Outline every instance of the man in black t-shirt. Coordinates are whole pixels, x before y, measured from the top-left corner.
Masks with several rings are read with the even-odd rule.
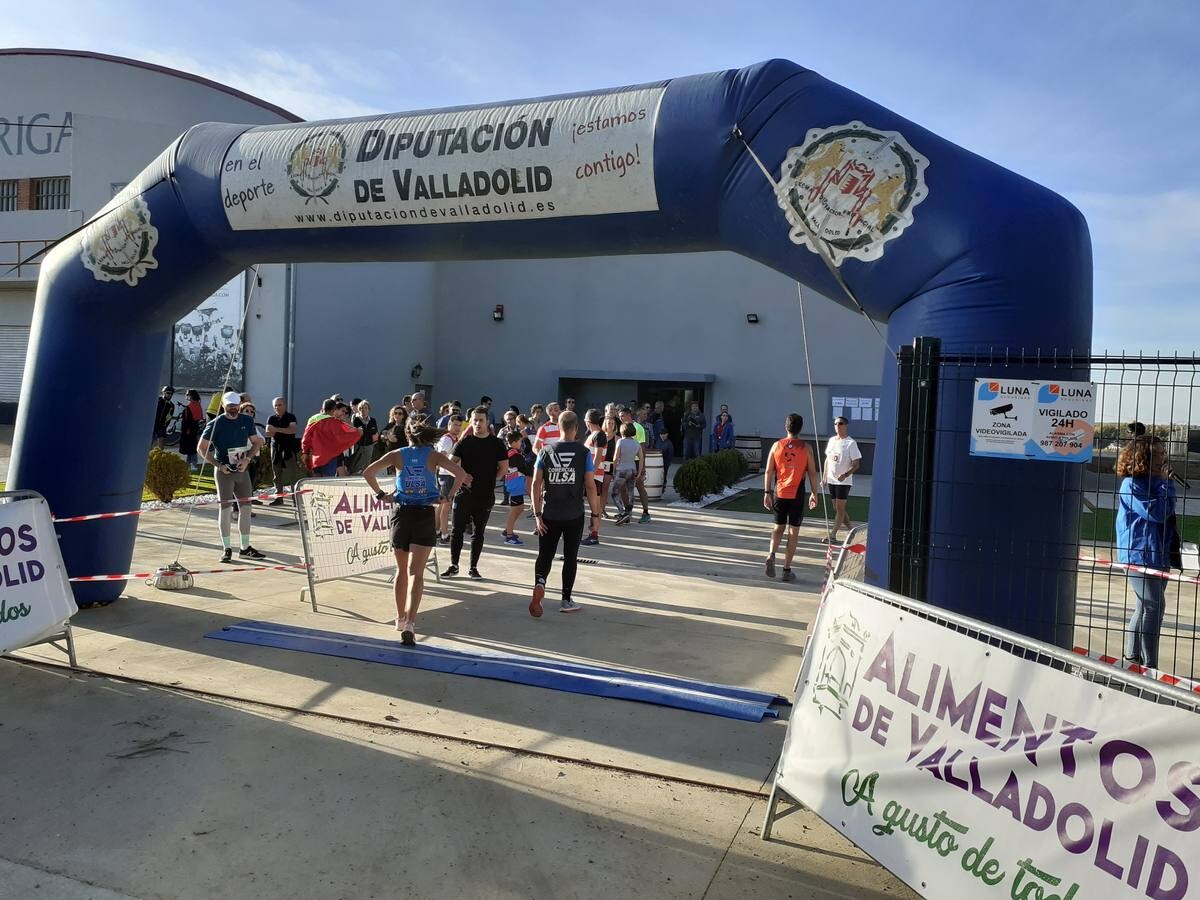
[[[535,566],[535,584],[529,611],[534,618],[541,617],[546,584],[561,537],[563,548],[562,593],[560,612],[573,613],[581,609],[571,597],[577,566],[577,557],[584,526],[583,499],[587,498],[593,517],[598,518],[600,512],[593,474],[594,464],[592,452],[576,440],[579,422],[576,413],[566,411],[559,415],[560,438],[556,444],[541,451],[536,461],[532,493],[536,527],[539,538],[539,552]]]
[[[470,416],[471,429],[454,445],[452,456],[471,476],[471,486],[462,488],[452,500],[451,564],[441,576],[449,578],[458,574],[460,557],[468,521],[473,525],[469,576],[475,580],[482,577],[478,570],[478,561],[483,548],[486,525],[495,501],[495,485],[497,480],[503,478],[508,468],[508,451],[503,441],[491,434],[487,408],[477,407]]]
[[[282,493],[285,485],[293,485],[301,476],[299,461],[300,444],[297,417],[287,409],[286,398],[276,397],[273,402],[274,414],[268,418],[266,433],[271,442],[271,459],[273,474],[273,481],[276,493]],[[284,502],[282,497],[277,497],[268,505],[279,506]]]

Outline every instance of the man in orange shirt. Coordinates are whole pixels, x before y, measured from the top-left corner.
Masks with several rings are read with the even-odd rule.
[[[781,581],[793,582],[796,577],[791,567],[798,539],[798,530],[804,515],[802,490],[806,473],[810,489],[807,506],[811,510],[817,507],[816,488],[819,478],[812,450],[800,437],[803,426],[803,417],[795,412],[786,416],[785,425],[788,436],[776,442],[771,449],[764,477],[764,507],[774,512],[775,524],[772,534],[769,555],[765,565],[767,577],[775,577],[775,557],[786,525],[789,530]]]

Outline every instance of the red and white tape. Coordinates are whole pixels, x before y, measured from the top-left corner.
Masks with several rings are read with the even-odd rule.
[[[261,566],[200,570],[174,571],[170,573],[179,575],[236,574],[267,571],[281,571],[304,570],[309,567],[305,564],[293,564],[289,565]],[[70,577],[69,582],[92,582],[115,581],[153,578],[158,572],[115,574]]]
[[[130,511],[99,513],[68,517],[57,517],[52,520],[55,524],[108,519],[140,515],[145,510],[139,509]],[[272,492],[256,494],[237,498],[239,501],[246,502],[258,499],[286,498],[311,492],[309,488],[298,491]],[[173,501],[168,505],[172,508],[182,508],[209,505],[222,502],[218,499],[207,499],[197,501],[181,500]]]
[[[1119,658],[1078,647],[1073,647],[1073,651],[1079,655],[1111,665],[1134,674],[1142,675],[1161,683],[1179,687],[1200,694],[1200,683],[1190,679],[1183,678]]]
[[[1166,580],[1189,584],[1200,584],[1200,578],[1185,575],[1169,571],[1160,570],[1131,564],[1124,564],[1103,559],[1082,555],[1078,559],[1083,563],[1088,563],[1098,567],[1130,572],[1157,577]]]
[[[141,515],[142,509],[129,511],[91,514],[69,517],[56,517],[51,520],[55,523],[66,523],[118,518],[123,517]]]

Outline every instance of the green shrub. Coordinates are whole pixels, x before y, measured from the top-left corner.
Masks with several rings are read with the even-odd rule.
[[[744,475],[744,469],[748,469],[748,465],[740,452],[735,449],[725,449],[719,451],[708,458],[717,475],[720,484],[725,487],[732,486]]]
[[[155,448],[150,451],[145,479],[145,488],[154,496],[164,502],[171,502],[177,492],[191,485],[191,472],[185,459],[176,452],[159,448]]]
[[[734,449],[730,451],[736,455],[738,470],[738,481],[748,475],[750,471],[750,461],[739,451]]]
[[[708,458],[696,458],[683,463],[676,472],[673,482],[676,491],[682,499],[691,502],[698,502],[704,495],[716,492],[720,486],[717,474]]]

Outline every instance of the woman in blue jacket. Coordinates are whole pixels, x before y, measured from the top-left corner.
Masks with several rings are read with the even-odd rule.
[[[1175,510],[1175,489],[1168,476],[1165,447],[1158,437],[1142,435],[1133,439],[1120,451],[1115,472],[1123,479],[1119,487],[1116,520],[1118,562],[1163,572],[1168,572]],[[1137,600],[1129,622],[1125,658],[1150,668],[1157,668],[1159,637],[1165,610],[1165,579],[1161,576],[1130,571],[1128,578]]]
[[[710,437],[711,452],[717,452],[724,449],[733,448],[735,443],[733,423],[728,413],[721,413],[714,425]]]

